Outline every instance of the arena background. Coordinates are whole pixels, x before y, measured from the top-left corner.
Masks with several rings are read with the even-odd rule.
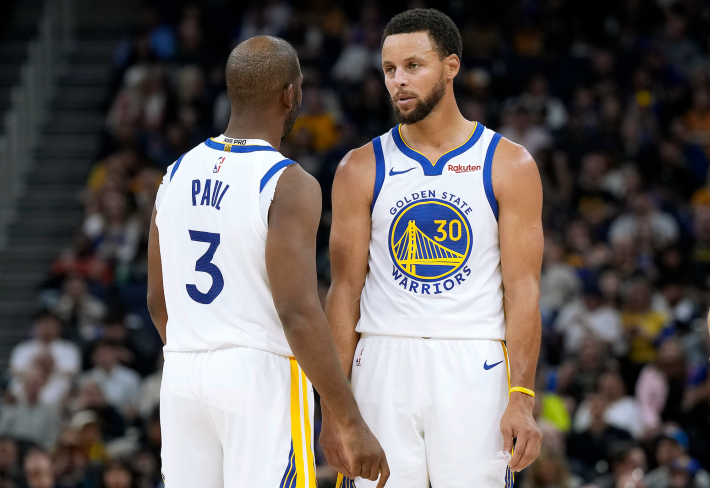
[[[160,342],[146,309],[146,243],[155,194],[165,168],[187,150],[225,129],[229,114],[223,71],[228,51],[240,41],[258,34],[281,35],[297,47],[304,75],[302,113],[281,150],[321,181],[324,205],[317,257],[322,295],[330,282],[328,249],[330,190],[336,166],[347,151],[387,131],[394,123],[379,64],[381,31],[391,15],[410,7],[437,7],[451,15],[461,29],[465,49],[455,91],[462,113],[525,146],[538,162],[544,189],[545,254],[541,285],[543,342],[538,372],[535,416],[545,435],[541,457],[516,478],[516,487],[683,488],[710,486],[710,380],[707,373],[710,344],[703,317],[709,303],[710,269],[710,2],[703,0],[574,0],[358,2],[265,0],[261,2],[96,0],[6,0],[0,4],[0,273],[0,357],[3,394],[0,409],[0,488],[146,488],[161,487],[158,397],[161,374]],[[333,487],[334,474],[317,451],[319,486]]]

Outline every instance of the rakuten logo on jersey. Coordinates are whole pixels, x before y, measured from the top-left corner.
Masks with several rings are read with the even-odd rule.
[[[472,172],[476,171],[481,170],[481,166],[477,166],[469,165],[466,166],[450,164],[447,167],[447,168],[449,172],[459,173]]]

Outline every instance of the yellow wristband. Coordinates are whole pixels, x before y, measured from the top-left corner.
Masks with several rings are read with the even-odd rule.
[[[518,392],[534,397],[535,397],[535,393],[531,390],[523,387],[517,386],[515,387],[510,388],[509,393]]]

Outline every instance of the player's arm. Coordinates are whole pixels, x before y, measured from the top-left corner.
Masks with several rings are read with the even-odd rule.
[[[533,390],[541,337],[541,320],[539,306],[539,285],[543,248],[543,234],[541,217],[542,203],[542,186],[536,163],[524,148],[502,138],[493,158],[493,181],[494,191],[499,208],[499,229],[505,312],[507,325],[506,342],[509,354],[510,382],[512,387],[518,386]],[[512,392],[509,404],[501,420],[501,430],[503,434],[505,450],[509,452],[513,445],[513,438],[517,438],[514,454],[509,466],[514,471],[520,471],[531,463],[539,454],[542,436],[532,416],[534,398],[524,393]]]
[[[341,366],[347,377],[350,377],[353,359],[359,336],[355,329],[360,316],[360,300],[367,272],[371,223],[371,204],[374,191],[375,172],[374,153],[371,143],[347,154],[340,164],[335,176],[332,191],[332,219],[330,241],[331,285],[326,302],[326,312],[338,351]],[[328,462],[337,470],[350,477],[340,457],[342,446],[340,435],[332,419],[326,401],[322,401],[323,424],[320,441]]]
[[[159,333],[164,345],[166,342],[166,328],[168,317],[164,294],[161,257],[160,253],[159,238],[159,232],[155,221],[157,212],[154,207],[150,225],[148,249],[148,282],[147,303],[149,312],[152,320]]]
[[[316,252],[316,237],[321,211],[321,194],[318,182],[298,166],[294,164],[285,170],[278,182],[269,215],[269,227],[266,245],[266,266],[275,306],[281,320],[287,339],[296,358],[339,424],[346,446],[346,463],[352,475],[374,480],[381,474],[379,486],[383,486],[389,475],[384,453],[362,418],[339,361],[332,335],[317,293]]]

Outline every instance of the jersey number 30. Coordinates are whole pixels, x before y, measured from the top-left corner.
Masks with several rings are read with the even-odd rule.
[[[211,262],[220,243],[220,234],[198,231],[189,230],[191,240],[201,242],[209,243],[210,245],[204,255],[196,261],[195,271],[207,273],[212,277],[212,285],[209,290],[205,293],[200,292],[194,284],[186,284],[187,294],[195,301],[202,304],[209,304],[213,302],[222,291],[224,287],[224,281],[223,276],[220,270],[215,264]]]

